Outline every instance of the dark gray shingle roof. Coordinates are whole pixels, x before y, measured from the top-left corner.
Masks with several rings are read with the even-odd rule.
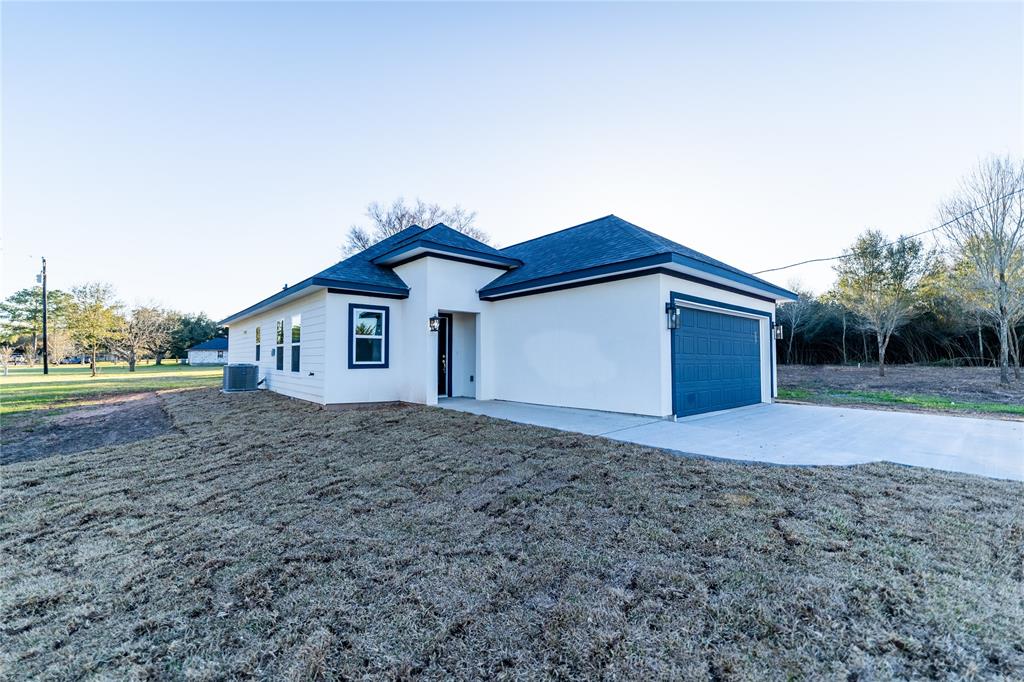
[[[519,259],[524,265],[500,276],[481,290],[482,296],[500,287],[525,284],[531,281],[663,254],[676,254],[741,277],[752,282],[766,285],[776,291],[778,287],[734,267],[639,227],[614,215],[610,215],[502,249],[501,253]]]
[[[228,338],[224,337],[216,337],[192,346],[187,350],[228,350]]]

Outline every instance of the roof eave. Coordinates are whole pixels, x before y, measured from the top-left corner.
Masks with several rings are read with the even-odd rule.
[[[560,284],[631,271],[636,271],[668,264],[673,264],[695,270],[754,289],[761,294],[766,294],[776,301],[790,300],[793,293],[747,274],[734,271],[677,253],[672,252],[649,256],[542,277],[497,287],[486,286],[478,292],[481,300],[494,300],[513,293],[534,289],[541,289]]]
[[[316,287],[328,289],[334,288],[343,289],[347,292],[363,294],[370,296],[379,295],[404,298],[408,297],[409,287],[393,287],[318,276],[314,276],[281,291],[251,306],[225,318],[217,324],[224,326],[228,325],[232,322],[248,317],[262,310],[272,308],[282,304],[304,290]]]
[[[518,267],[523,264],[521,260],[497,254],[493,254],[439,243],[424,239],[414,239],[410,242],[407,242],[392,250],[373,258],[371,262],[376,265],[393,266],[400,264],[414,256],[413,252],[422,251],[428,254],[433,253],[455,255],[464,258],[490,264],[495,264],[510,268]]]

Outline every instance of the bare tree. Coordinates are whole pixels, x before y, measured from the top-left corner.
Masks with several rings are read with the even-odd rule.
[[[4,377],[9,375],[9,366],[12,362],[13,358],[14,350],[9,344],[0,345],[0,365],[2,365],[3,373]]]
[[[121,317],[115,339],[112,344],[115,353],[128,363],[129,372],[134,372],[139,358],[144,352],[155,355],[168,344],[172,328],[172,318],[164,311],[152,306],[141,306],[132,310],[129,315]]]
[[[837,286],[840,302],[857,314],[863,330],[872,332],[876,335],[879,359],[879,376],[885,376],[885,354],[892,336],[915,315],[918,298],[917,289],[923,277],[929,272],[932,259],[920,240],[901,237],[890,244],[880,231],[868,230],[860,236],[835,267],[839,278]]]
[[[47,337],[47,348],[50,364],[58,365],[66,359],[75,353],[75,345],[74,340],[70,332],[65,328],[61,327],[57,327],[49,330]]]
[[[1010,327],[1015,317],[1015,290],[1020,290],[1024,269],[1021,264],[1024,247],[1024,191],[1024,163],[1015,161],[1008,157],[994,157],[980,163],[976,169],[963,180],[957,194],[943,204],[940,210],[944,222],[948,222],[945,232],[957,257],[971,263],[972,285],[984,293],[984,309],[996,327],[999,343],[1000,384],[1009,385],[1009,366]]]
[[[457,205],[449,209],[443,208],[438,204],[424,202],[418,198],[411,205],[406,203],[405,198],[399,197],[388,206],[374,201],[367,206],[366,216],[371,221],[368,227],[354,225],[349,228],[342,251],[347,256],[357,253],[414,225],[428,228],[440,222],[453,229],[484,243],[489,243],[489,235],[475,226],[476,212],[468,211]]]
[[[33,368],[38,360],[39,349],[33,336],[32,342],[23,343],[22,352],[28,366]]]
[[[797,333],[809,321],[816,307],[816,300],[813,293],[805,288],[797,280],[789,283],[789,289],[799,295],[796,301],[783,304],[777,308],[777,319],[784,327],[788,327],[788,334],[786,354],[786,364],[793,364],[793,344]]]

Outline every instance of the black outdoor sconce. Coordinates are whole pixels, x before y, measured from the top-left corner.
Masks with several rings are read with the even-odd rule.
[[[679,307],[670,302],[666,304],[667,328],[670,330],[675,330],[679,328],[680,324],[680,320]]]
[[[432,316],[429,320],[429,330],[432,332],[439,332],[441,318],[438,316]]]
[[[784,337],[784,326],[780,323],[773,323],[774,329],[774,336],[776,340],[782,340]]]

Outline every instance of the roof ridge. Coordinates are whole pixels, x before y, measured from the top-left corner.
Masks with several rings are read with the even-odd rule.
[[[541,239],[582,227],[610,218],[622,219],[612,213],[604,216],[597,218],[575,225],[548,233],[504,247],[499,251],[503,251]]]

